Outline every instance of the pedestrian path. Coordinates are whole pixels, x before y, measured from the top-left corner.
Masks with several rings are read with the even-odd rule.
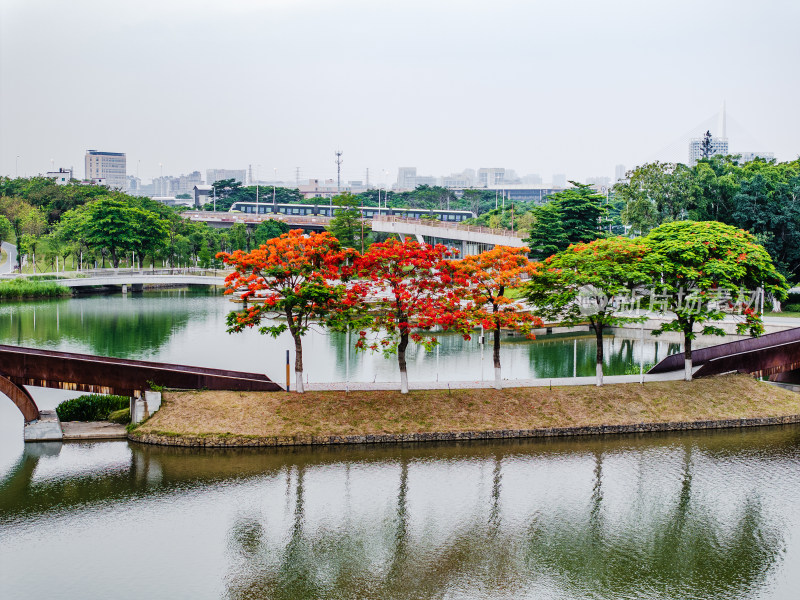
[[[400,390],[400,381],[394,382],[344,382],[320,383],[308,382],[304,388],[308,391],[345,391]],[[596,379],[593,375],[589,377],[570,377],[502,380],[503,388],[596,385]],[[458,389],[488,389],[494,387],[494,380],[474,381],[445,381],[423,382],[409,382],[409,390]],[[680,380],[684,378],[684,370],[649,375],[645,373],[643,377],[644,383],[662,381]],[[603,377],[604,384],[624,384],[639,383],[643,380],[641,375],[611,375]]]
[[[11,273],[17,261],[17,254],[16,247],[8,242],[2,242],[2,248],[7,254],[6,260],[0,266],[0,274]]]

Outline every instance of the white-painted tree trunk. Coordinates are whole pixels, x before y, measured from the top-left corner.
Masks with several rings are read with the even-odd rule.
[[[603,385],[603,367],[602,363],[597,363],[596,366],[596,386],[599,386],[598,387]]]
[[[409,391],[408,384],[408,378],[407,373],[406,371],[402,371],[400,372],[401,382],[401,393],[406,395]]]
[[[685,359],[685,380],[688,381],[692,381],[693,362],[692,359]]]
[[[295,389],[296,393],[304,393],[303,375],[303,371],[295,371],[296,380]]]
[[[497,367],[495,367],[494,372],[494,388],[498,390],[502,389],[502,385],[501,368]]]

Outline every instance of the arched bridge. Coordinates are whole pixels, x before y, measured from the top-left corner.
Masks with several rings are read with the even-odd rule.
[[[227,271],[207,269],[193,269],[160,269],[156,270],[100,269],[82,272],[79,276],[58,279],[54,282],[64,287],[75,288],[103,286],[117,286],[128,285],[132,286],[155,285],[196,285],[223,286]]]
[[[751,374],[760,377],[768,377],[773,381],[791,383],[800,382],[800,328],[794,328],[765,335],[699,349],[692,352],[693,365],[696,369],[693,377],[702,377],[734,372]],[[669,356],[653,367],[648,373],[661,373],[684,369],[684,354],[680,353]]]
[[[151,384],[172,388],[247,391],[278,391],[283,389],[265,375],[200,367],[159,363],[0,345],[0,391],[7,396],[17,405],[27,422],[38,419],[40,414],[35,402],[24,386],[36,386],[97,393],[137,396]]]

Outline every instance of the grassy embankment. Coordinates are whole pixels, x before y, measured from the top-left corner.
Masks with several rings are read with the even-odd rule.
[[[358,392],[308,392],[302,395],[282,392],[217,392],[213,391],[165,392],[161,410],[134,431],[134,435],[149,433],[171,436],[274,437],[453,432],[693,421],[800,415],[800,395],[778,387],[759,382],[748,376],[725,376],[696,380],[689,383],[681,381],[607,385],[600,388],[589,386],[514,388],[505,389],[427,390],[413,391],[405,396],[397,392],[378,391]]]
[[[33,298],[51,298],[71,295],[71,290],[66,287],[58,285],[56,281],[50,280],[11,279],[0,281],[0,301],[5,300],[15,300]]]

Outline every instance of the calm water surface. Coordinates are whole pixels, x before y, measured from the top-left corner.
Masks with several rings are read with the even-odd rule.
[[[225,332],[225,317],[235,306],[225,297],[200,291],[160,291],[141,294],[98,296],[24,303],[0,303],[0,343],[129,358],[262,372],[280,382],[285,380],[285,352],[290,349],[293,362],[294,346],[288,332],[276,340],[252,330],[232,335]],[[578,334],[541,336],[533,342],[522,337],[504,337],[501,352],[504,378],[572,377],[574,365],[579,376],[594,376],[595,344],[593,335],[586,331]],[[311,382],[351,381],[399,381],[396,358],[385,359],[379,354],[347,352],[346,335],[313,330],[304,340],[305,373]],[[408,355],[410,381],[493,379],[491,346],[482,351],[476,334],[470,342],[457,335],[443,334],[439,348],[430,352],[411,344]],[[627,365],[636,366],[641,358],[651,363],[680,350],[680,344],[647,338],[642,345],[638,330],[618,330],[604,339],[607,374],[623,373]],[[700,339],[695,347],[719,342],[719,338]]]
[[[795,599],[800,588],[800,427],[792,426],[737,431],[437,445],[201,451],[138,446],[123,442],[23,445],[20,412],[8,401],[0,402],[0,599],[83,598],[484,599],[544,598]],[[94,297],[58,302],[0,306],[0,342],[107,354],[266,371],[285,352],[257,334],[233,337],[220,332],[228,305],[206,295],[166,293],[132,297]],[[550,338],[534,346],[511,340],[503,350],[520,372],[571,375],[573,339]],[[477,370],[481,363],[453,338],[440,351],[438,372],[435,355],[415,359],[418,381],[437,373]],[[312,371],[336,376],[345,364],[343,341],[317,335]],[[364,355],[350,358],[351,378],[393,380],[392,364]],[[617,353],[616,366],[638,360],[639,346],[619,337],[605,341]],[[63,393],[33,388],[34,395],[43,409],[56,405]],[[585,341],[578,358],[591,366],[593,343]]]

